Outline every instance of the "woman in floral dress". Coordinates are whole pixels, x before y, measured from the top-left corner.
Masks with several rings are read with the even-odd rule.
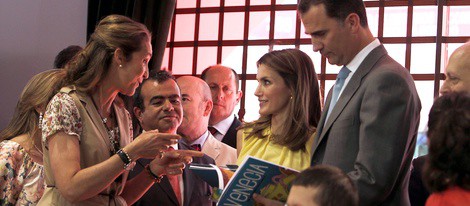
[[[12,119],[6,128],[0,132],[0,205],[36,205],[43,193],[44,189],[44,173],[42,163],[42,150],[40,125],[42,121],[42,116],[48,102],[60,87],[60,82],[64,75],[63,70],[49,70],[36,75],[29,81],[22,92],[18,102]]]
[[[185,164],[190,161],[192,155],[203,156],[203,153],[195,151],[182,151],[165,152],[170,145],[175,144],[180,137],[178,135],[164,134],[157,131],[146,131],[133,140],[131,119],[117,93],[132,96],[136,89],[149,74],[148,64],[152,56],[151,35],[146,26],[122,15],[110,15],[100,21],[86,46],[65,68],[67,72],[64,82],[64,87],[52,98],[46,110],[42,131],[44,158],[44,168],[46,187],[44,194],[38,205],[84,205],[88,206],[109,205],[131,205],[141,197],[155,182],[159,182],[164,174],[181,174]],[[127,182],[128,173],[139,158],[150,158],[155,159],[146,166],[146,170]]]

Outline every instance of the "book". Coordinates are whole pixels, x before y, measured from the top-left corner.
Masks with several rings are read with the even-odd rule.
[[[299,173],[299,171],[272,163],[252,156],[246,156],[244,160],[224,189],[217,204],[222,206],[229,205],[256,205],[252,197],[254,193],[260,194],[269,199],[277,200],[282,202],[286,202],[288,196],[292,181],[296,178]]]

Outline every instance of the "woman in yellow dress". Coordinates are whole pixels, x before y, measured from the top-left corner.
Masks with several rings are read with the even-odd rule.
[[[258,86],[254,94],[258,97],[260,108],[259,112],[260,118],[253,122],[246,123],[241,126],[237,134],[237,150],[239,154],[237,163],[240,165],[247,154],[252,156],[287,167],[295,169],[300,171],[309,167],[311,155],[310,151],[313,143],[313,138],[321,113],[321,106],[319,89],[317,77],[313,64],[309,56],[303,52],[297,49],[287,49],[283,50],[270,52],[262,56],[257,62],[258,70],[257,76]]]

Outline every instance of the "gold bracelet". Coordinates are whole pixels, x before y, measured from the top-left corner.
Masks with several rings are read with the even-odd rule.
[[[148,163],[145,167],[145,169],[148,173],[150,177],[154,180],[155,183],[160,183],[163,178],[163,175],[160,176],[153,173],[150,168],[150,167]]]

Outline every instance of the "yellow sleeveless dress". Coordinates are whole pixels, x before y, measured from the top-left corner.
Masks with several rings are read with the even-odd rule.
[[[240,152],[237,161],[238,166],[243,162],[244,158],[248,155],[252,156],[277,164],[294,169],[300,171],[310,167],[311,159],[311,149],[313,142],[314,133],[311,137],[307,142],[306,151],[299,150],[295,151],[290,150],[288,147],[277,144],[272,143],[268,138],[263,138],[251,137],[247,140],[246,137],[252,129],[250,128],[244,128],[242,131],[242,148]],[[271,134],[270,128],[266,128],[263,132],[263,134]]]

